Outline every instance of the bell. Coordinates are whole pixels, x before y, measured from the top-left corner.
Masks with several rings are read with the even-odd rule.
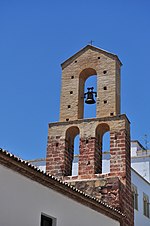
[[[88,92],[84,94],[84,98],[85,96],[86,98],[85,103],[88,104],[93,104],[97,102],[95,101],[93,95],[94,93],[96,98],[97,94],[96,92],[93,92],[93,88],[94,89],[92,86],[91,88],[87,88],[88,90]],[[86,96],[87,96],[88,97],[86,97]]]
[[[87,97],[85,101],[86,104],[93,104],[97,102],[94,100],[93,93],[92,92],[88,92],[87,95]]]

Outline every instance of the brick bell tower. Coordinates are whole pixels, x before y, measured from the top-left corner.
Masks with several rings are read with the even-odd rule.
[[[62,65],[62,84],[61,95],[60,118],[59,122],[49,124],[47,152],[46,169],[47,172],[64,180],[86,193],[95,197],[122,211],[127,217],[123,219],[122,226],[134,226],[133,211],[133,206],[131,188],[130,146],[130,123],[126,115],[120,115],[120,68],[122,64],[117,56],[93,46],[88,45],[82,49],[67,60]],[[97,83],[96,118],[84,119],[84,86],[86,79],[93,75],[97,75]],[[106,131],[110,131],[110,173],[106,174],[102,174],[102,138]],[[80,149],[78,167],[78,176],[72,176],[72,165],[74,154],[74,138],[79,134],[80,136]]]

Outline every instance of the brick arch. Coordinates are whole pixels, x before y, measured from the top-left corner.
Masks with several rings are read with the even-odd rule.
[[[65,158],[65,163],[66,175],[64,176],[71,176],[72,174],[72,166],[74,154],[74,140],[77,135],[80,134],[80,131],[78,127],[76,126],[72,126],[70,127],[66,130],[65,137],[65,148],[66,152],[64,153],[66,153]]]
[[[100,173],[102,173],[102,153],[103,141],[103,137],[106,132],[110,131],[110,126],[106,123],[103,123],[99,124],[96,128],[95,132],[96,142],[96,148],[100,156],[99,161],[100,169]]]
[[[95,131],[96,137],[99,143],[102,142],[103,135],[107,132],[110,131],[110,126],[106,123],[102,123],[97,126]]]
[[[70,135],[72,138],[76,138],[74,137],[80,133],[79,127],[75,126],[70,126],[72,127],[67,128],[66,133],[66,140]]]
[[[84,88],[86,80],[91,76],[96,75],[97,75],[97,73],[95,69],[91,68],[86,68],[82,70],[79,75],[79,91],[78,96],[79,94],[78,99],[78,118],[81,119],[83,118],[84,112]]]

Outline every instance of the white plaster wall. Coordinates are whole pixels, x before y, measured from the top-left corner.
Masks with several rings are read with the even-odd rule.
[[[102,162],[102,172],[103,174],[108,173],[110,173],[110,160],[108,160],[104,159]]]
[[[143,215],[143,192],[149,196],[149,201],[150,199],[150,184],[141,178],[137,173],[132,170],[131,169],[131,173],[132,183],[137,187],[138,193],[138,210],[134,210],[134,216],[135,226],[150,226],[150,218],[147,218],[147,217]]]
[[[120,226],[119,222],[113,220],[87,207],[52,190],[47,188],[42,185],[27,178],[3,166],[0,166],[0,226],[40,226],[40,217],[42,212],[57,219],[56,226],[98,226]]]
[[[131,157],[136,156],[137,156],[137,147],[131,147]]]
[[[134,169],[143,177],[148,181],[150,181],[150,158],[134,158],[133,157],[132,162],[131,164],[133,169]]]

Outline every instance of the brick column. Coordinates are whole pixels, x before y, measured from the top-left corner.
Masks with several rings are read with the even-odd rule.
[[[130,159],[130,135],[126,129],[123,129],[118,131],[112,132],[110,132],[110,153],[111,157],[110,162],[110,171],[111,175],[116,176],[120,176],[121,181],[125,184],[129,182],[131,179]]]
[[[71,176],[72,174],[72,168],[73,154],[74,148],[72,144],[68,144],[68,141],[64,139],[63,139],[59,136],[55,136],[57,137],[48,137],[47,153],[46,162],[46,172],[50,173],[50,174],[58,177],[65,176]]]
[[[120,194],[120,207],[122,212],[126,214],[126,218],[122,224],[122,226],[133,226],[134,224],[134,216],[133,201],[131,189],[131,167],[130,146],[130,132],[129,125],[126,120],[126,128],[119,130],[111,132],[110,133],[110,153],[111,157],[110,162],[110,175],[119,177],[120,181],[121,181]]]
[[[47,151],[46,164],[46,172],[52,174],[50,175],[61,176],[64,174],[65,169],[64,165],[65,166],[64,162],[65,158],[64,159],[65,153],[65,140],[61,139],[61,137],[57,136],[55,137],[48,137]]]
[[[81,138],[80,141],[80,147],[79,164],[79,175],[92,175],[96,173],[101,173],[102,167],[102,165],[100,151],[98,150],[96,138],[94,137],[92,137],[87,139],[85,138]]]

